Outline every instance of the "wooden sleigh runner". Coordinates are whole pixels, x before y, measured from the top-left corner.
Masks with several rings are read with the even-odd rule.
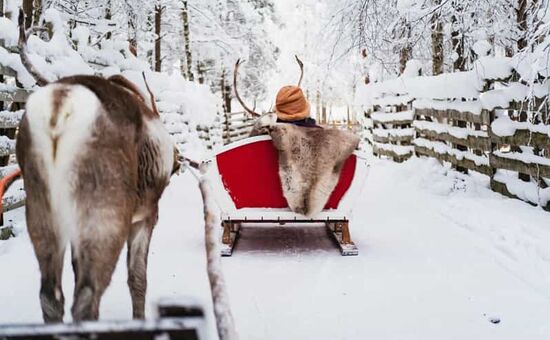
[[[225,146],[213,159],[208,176],[213,184],[216,200],[220,208],[223,232],[221,240],[222,245],[221,256],[231,256],[238,237],[240,228],[243,223],[257,224],[266,223],[283,225],[308,223],[323,224],[338,246],[343,256],[358,255],[358,250],[351,238],[349,223],[352,211],[353,200],[359,195],[368,172],[368,166],[365,160],[354,153],[348,158],[341,171],[339,181],[328,200],[322,212],[312,219],[291,211],[283,194],[278,173],[278,155],[269,136],[259,136],[245,139]]]

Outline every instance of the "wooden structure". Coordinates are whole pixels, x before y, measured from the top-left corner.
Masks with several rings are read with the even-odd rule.
[[[375,105],[373,112],[369,113],[372,124],[370,131],[372,135],[373,154],[379,156],[386,156],[397,162],[401,162],[407,160],[413,155],[414,149],[412,142],[414,135],[414,131],[412,125],[414,114],[411,104],[404,96],[405,103],[400,101],[398,105]],[[388,100],[393,103],[395,99],[384,98],[379,101]]]
[[[200,305],[166,301],[157,305],[157,319],[118,321],[87,321],[78,323],[60,324],[32,324],[0,325],[0,339],[12,340],[19,339],[53,340],[58,339],[97,339],[101,340],[146,339],[170,339],[193,340],[206,339],[206,328],[203,309]]]
[[[322,212],[313,218],[309,218],[291,211],[286,200],[283,195],[282,188],[278,173],[278,156],[269,136],[258,136],[245,139],[226,146],[219,152],[213,160],[208,175],[215,188],[216,199],[221,209],[221,215],[223,231],[222,242],[222,255],[231,256],[238,234],[241,224],[255,224],[266,223],[283,225],[288,224],[312,223],[324,225],[339,247],[342,255],[357,255],[358,251],[351,239],[349,225],[353,200],[360,194],[368,169],[366,162],[355,154],[347,160],[341,172],[339,181],[328,200]]]
[[[233,112],[225,113],[224,117],[224,121],[222,123],[222,129],[223,143],[224,145],[232,143],[248,137],[251,131],[253,126],[256,119],[244,111],[240,112]]]
[[[4,219],[4,213],[22,206],[25,204],[25,194],[23,189],[22,180],[7,177],[18,171],[15,156],[15,142],[17,129],[20,120],[23,114],[24,104],[30,93],[29,91],[22,88],[16,79],[17,73],[12,69],[8,67],[0,65],[0,177],[2,185],[8,185],[13,183],[13,185],[3,193],[2,202],[2,209],[0,212],[0,240],[4,240],[13,236],[13,232],[11,221]],[[4,46],[3,41],[0,40],[0,47]]]
[[[504,195],[522,200],[550,211],[550,123],[548,92],[542,84],[527,85],[518,81],[519,77],[513,70],[507,77],[499,79],[486,79],[483,88],[473,97],[449,96],[449,98],[433,97],[413,98],[406,93],[392,94],[384,94],[374,100],[375,112],[366,112],[367,120],[372,122],[373,128],[366,126],[365,130],[372,130],[372,141],[374,154],[387,157],[399,163],[411,156],[397,154],[391,150],[400,142],[407,143],[416,156],[428,156],[449,164],[459,171],[466,173],[473,171],[489,176],[491,189]],[[529,85],[537,88],[537,96],[521,100],[505,100],[509,98],[517,97],[517,93],[528,93]],[[411,108],[411,116],[399,117],[399,113]],[[493,105],[491,101],[496,99],[501,105]],[[448,81],[452,81],[453,74],[447,74]],[[402,133],[402,129],[411,129],[409,133]],[[463,71],[456,76],[465,76]],[[409,105],[404,106],[405,100]]]

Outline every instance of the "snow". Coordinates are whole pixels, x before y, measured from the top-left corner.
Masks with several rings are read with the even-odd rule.
[[[446,133],[457,138],[463,139],[467,139],[468,136],[479,137],[489,137],[486,131],[475,130],[468,128],[463,128],[440,123],[420,120],[416,120],[412,123],[414,127],[421,130],[428,130],[433,131],[439,134]]]
[[[179,73],[151,72],[149,64],[128,52],[128,44],[124,39],[104,41],[100,49],[96,46],[90,46],[88,29],[81,26],[74,33],[73,41],[78,43],[78,52],[73,49],[66,37],[66,24],[58,11],[50,7],[44,14],[44,19],[53,24],[53,35],[49,41],[45,41],[33,35],[28,38],[29,57],[34,65],[39,69],[46,79],[52,80],[76,74],[100,74],[107,77],[116,74],[121,74],[136,84],[144,94],[147,94],[141,73],[145,71],[147,75],[147,80],[155,97],[164,122],[181,150],[195,159],[202,159],[208,156],[209,150],[221,144],[221,134],[218,114],[221,110],[221,98],[214,95],[208,86],[187,81]],[[0,64],[15,70],[21,83],[27,88],[33,88],[35,81],[23,66],[18,55],[0,47]],[[5,38],[7,45],[17,43],[18,33],[16,22],[0,17],[0,39]],[[209,129],[208,141],[202,141],[197,130],[204,127]],[[0,84],[0,90],[15,90],[16,86]],[[90,66],[90,65],[98,67],[98,71]]]
[[[550,166],[550,158],[545,157],[536,155],[532,153],[527,152],[526,153],[524,149],[523,152],[509,152],[495,151],[492,153],[496,156],[520,161],[529,164],[538,164],[543,165]]]
[[[371,115],[371,119],[378,122],[385,123],[393,121],[401,121],[410,120],[412,121],[414,117],[414,112],[413,110],[409,110],[407,111],[403,111],[395,113],[389,113],[377,111],[372,113]]]
[[[530,122],[520,122],[511,120],[507,113],[503,114],[499,114],[496,118],[491,124],[491,129],[493,133],[499,136],[513,136],[517,130],[526,130],[537,133],[546,134],[550,137],[550,125],[538,124],[534,124]]]
[[[417,138],[413,140],[414,144],[418,146],[427,148],[432,150],[437,153],[442,154],[448,154],[454,156],[457,160],[467,159],[472,161],[478,166],[485,165],[489,165],[489,157],[479,156],[469,151],[462,151],[454,148],[443,142],[437,141],[433,141],[423,138]]]
[[[412,154],[414,151],[414,146],[395,145],[395,144],[382,143],[374,142],[374,146],[380,149],[386,150],[394,153],[401,156]]]
[[[477,56],[488,56],[490,53],[492,49],[492,45],[486,40],[478,40],[472,47],[473,50]]]
[[[416,76],[421,65],[415,60],[410,61],[409,70],[399,77],[378,83],[362,84],[358,85],[356,104],[367,108],[373,105],[398,105],[413,101],[413,107],[428,108],[438,100],[440,107],[437,109],[456,109],[460,111],[467,111],[471,109],[473,113],[481,112],[481,106],[474,100],[480,98],[480,94],[487,80],[499,80],[508,78],[512,73],[512,58],[483,56],[474,62],[472,70],[461,72],[445,73],[434,76]],[[483,108],[491,109],[498,106],[505,107],[511,100],[525,99],[526,91],[523,85],[514,83],[505,89],[492,91],[481,98]],[[481,50],[483,46],[477,46]],[[402,98],[407,98],[406,102]]]
[[[495,181],[505,184],[509,192],[523,200],[542,206],[544,206],[550,202],[550,188],[544,188],[546,189],[539,188],[537,184],[533,182],[526,182],[519,179],[517,172],[515,172],[504,170],[497,170],[494,177]]]
[[[232,257],[221,259],[237,328],[242,339],[381,339],[549,339],[550,327],[547,317],[550,312],[550,264],[548,213],[517,200],[506,198],[487,189],[487,179],[482,176],[465,176],[442,167],[435,161],[414,158],[402,165],[374,159],[364,193],[357,202],[355,218],[351,222],[351,234],[361,253],[356,257],[341,257],[322,227],[242,227],[242,236]],[[208,339],[216,337],[205,265],[204,235],[201,198],[196,181],[189,173],[173,179],[161,200],[159,222],[154,232],[149,259],[148,317],[153,317],[153,303],[161,297],[193,296],[206,305]],[[0,243],[0,266],[2,273],[0,284],[0,319],[15,322],[39,322],[41,318],[38,297],[39,278],[37,265],[22,218],[23,209],[14,210],[17,237]],[[125,255],[123,251],[112,282],[101,302],[101,319],[129,319],[131,305],[126,283]],[[72,300],[72,273],[67,253],[63,282],[68,313]]]
[[[395,136],[398,137],[414,136],[415,130],[414,128],[410,128],[400,129],[397,128],[393,129],[387,129],[377,128],[372,130],[373,135],[375,135],[381,137]]]

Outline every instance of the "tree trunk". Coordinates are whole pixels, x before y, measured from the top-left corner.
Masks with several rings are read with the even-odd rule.
[[[34,25],[40,25],[40,19],[42,14],[43,6],[42,0],[34,0],[34,6],[33,21]]]
[[[4,0],[0,0],[0,17],[3,17],[4,15]]]
[[[410,44],[411,28],[409,23],[406,23],[405,25],[403,34],[401,38],[406,38],[406,40],[400,51],[400,73],[401,75],[404,71],[406,67],[407,62],[411,59],[412,49],[411,45]]]
[[[527,36],[526,38],[527,30],[527,0],[518,0],[518,6],[515,10],[516,14],[516,20],[518,28],[520,32],[520,36],[517,41],[517,45],[518,51],[523,50],[527,45]]]
[[[227,113],[231,112],[231,87],[227,81],[226,80],[226,74],[225,69],[222,74],[221,81],[221,88],[224,112]]]
[[[464,54],[464,43],[462,35],[458,30],[453,30],[451,33],[451,39],[453,50],[456,53],[457,57],[453,64],[453,71],[466,71],[466,60]],[[452,21],[456,23],[456,17],[452,16]]]
[[[155,34],[156,36],[154,48],[154,70],[161,73],[161,26],[162,8],[160,4],[156,4],[155,7],[155,24],[154,22],[155,30]]]
[[[440,17],[439,11],[434,13],[431,19],[432,30],[431,34],[432,44],[432,74],[437,75],[443,73],[444,52],[443,41],[444,36],[443,31],[443,26]],[[441,0],[434,0],[434,5],[438,6],[441,4]]]
[[[33,14],[33,0],[23,0],[23,9],[25,16],[25,28],[28,29],[32,26]]]
[[[137,20],[136,15],[137,15],[133,7],[131,6],[127,6],[128,16],[128,45],[130,53],[131,53],[135,56],[137,56],[138,47],[137,36]]]
[[[190,38],[189,19],[187,1],[183,1],[182,12],[183,29],[185,53],[186,57],[187,73],[187,79],[190,81],[194,81],[194,76],[192,70],[192,54],[190,46]]]
[[[107,1],[105,11],[105,18],[107,21],[111,21],[112,17],[111,6],[111,0]],[[106,35],[106,39],[109,40],[111,39],[112,34],[110,30],[109,30]]]

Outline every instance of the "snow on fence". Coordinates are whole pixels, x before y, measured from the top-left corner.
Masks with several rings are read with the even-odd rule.
[[[406,97],[393,96],[393,98],[387,97],[380,99],[378,104],[374,106],[375,110],[370,115],[372,123],[372,128],[369,132],[372,134],[373,154],[380,155],[391,157],[394,161],[399,162],[405,161],[412,156],[414,149],[412,142],[414,135],[414,129],[412,126],[414,113],[411,104]],[[386,100],[394,105],[383,104]]]
[[[223,143],[226,144],[240,140],[247,137],[250,133],[254,124],[255,118],[249,114],[243,111],[244,112],[240,112],[226,113],[224,116],[224,121],[222,122],[223,130]]]
[[[22,116],[24,104],[30,92],[18,86],[16,79],[16,72],[10,68],[0,66],[0,178],[4,178],[18,169],[15,160],[15,140],[17,127]],[[18,179],[11,185],[9,189],[4,195],[2,201],[2,211],[0,211],[0,240],[4,240],[14,235],[13,232],[11,221],[4,221],[4,213],[20,207],[24,205],[26,196],[23,187],[22,180]],[[0,47],[3,43],[0,39]]]
[[[519,65],[509,58],[484,57],[476,62],[473,70],[427,77],[399,78],[383,82],[366,85],[361,89],[362,103],[368,109],[366,115],[371,121],[373,150],[375,154],[386,156],[397,162],[401,162],[412,155],[432,157],[450,164],[462,172],[475,171],[489,176],[492,190],[550,210],[550,118],[547,99],[550,92],[550,81],[538,82],[528,85],[520,80]],[[364,129],[370,130],[367,124]]]

